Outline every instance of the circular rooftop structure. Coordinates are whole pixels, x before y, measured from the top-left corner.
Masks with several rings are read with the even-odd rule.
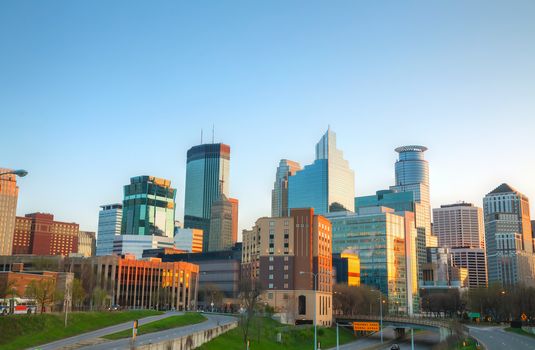
[[[395,152],[399,153],[408,152],[424,152],[428,150],[428,148],[424,146],[418,145],[409,145],[405,146],[397,147],[395,150]]]

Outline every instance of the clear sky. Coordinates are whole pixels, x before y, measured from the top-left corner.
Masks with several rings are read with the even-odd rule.
[[[0,166],[28,169],[30,175],[20,180],[19,214],[40,211],[53,213],[58,220],[79,222],[82,229],[96,230],[99,205],[122,201],[122,188],[132,176],[147,174],[170,179],[177,190],[177,218],[182,219],[183,211],[186,151],[200,142],[201,127],[207,141],[215,124],[215,141],[231,144],[231,195],[240,200],[240,228],[249,228],[258,217],[270,215],[270,195],[279,158],[293,159],[304,165],[313,161],[315,144],[329,125],[337,134],[338,144],[355,171],[357,195],[369,195],[394,183],[395,146],[407,144],[426,144],[431,176],[432,206],[465,200],[481,205],[482,196],[505,181],[535,200],[535,1],[218,1],[0,1]]]

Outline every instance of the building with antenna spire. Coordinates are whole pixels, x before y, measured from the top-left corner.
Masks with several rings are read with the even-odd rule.
[[[230,146],[222,143],[200,144],[189,149],[187,153],[186,179],[185,192],[184,221],[184,228],[194,228],[203,230],[203,251],[208,251],[209,243],[210,221],[212,209],[212,204],[219,198],[222,192],[228,199],[229,194]]]

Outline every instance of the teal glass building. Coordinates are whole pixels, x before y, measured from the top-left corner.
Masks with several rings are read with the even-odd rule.
[[[360,259],[360,270],[361,284],[378,289],[388,298],[389,311],[393,313],[408,314],[412,313],[417,290],[415,265],[411,264],[415,258],[414,253],[410,249],[414,232],[406,231],[404,215],[395,214],[391,208],[376,207],[361,209],[356,213],[343,212],[326,214],[326,217],[331,221],[333,240],[333,254],[342,252],[347,249],[354,251]]]
[[[139,176],[131,178],[129,185],[124,186],[123,212],[121,230],[121,235],[152,235],[172,238],[174,233],[175,205],[176,189],[172,188],[170,180],[163,179],[152,176]]]
[[[203,230],[203,251],[207,251],[209,246],[209,241],[210,221],[213,202],[217,200],[220,196],[220,191],[229,198],[229,184],[230,176],[229,172],[230,164],[230,146],[220,143],[214,144],[204,144],[192,147],[187,153],[186,179],[185,192],[184,221],[184,228],[193,228]]]
[[[336,134],[329,129],[316,145],[316,159],[313,164],[308,165],[288,178],[288,209],[299,208],[313,208],[315,213],[322,215],[329,212],[340,211],[354,211],[354,201],[355,185],[354,172],[349,166],[348,161],[343,158],[343,152],[336,148]]]
[[[428,224],[426,212],[427,208],[417,201],[415,192],[411,191],[403,192],[398,192],[391,190],[381,190],[376,192],[376,195],[363,196],[355,198],[355,210],[372,207],[387,207],[392,209],[396,212],[401,212],[408,211],[414,213],[414,222],[417,234],[416,237],[416,249],[418,276],[418,280],[423,280],[422,266],[427,263],[426,240],[426,228]]]

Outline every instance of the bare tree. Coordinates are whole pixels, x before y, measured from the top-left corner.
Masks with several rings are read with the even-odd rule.
[[[244,347],[246,349],[252,322],[255,316],[259,302],[259,298],[262,292],[261,283],[256,279],[248,278],[244,278],[240,281],[239,288],[239,296],[241,303],[239,326],[242,332]]]

